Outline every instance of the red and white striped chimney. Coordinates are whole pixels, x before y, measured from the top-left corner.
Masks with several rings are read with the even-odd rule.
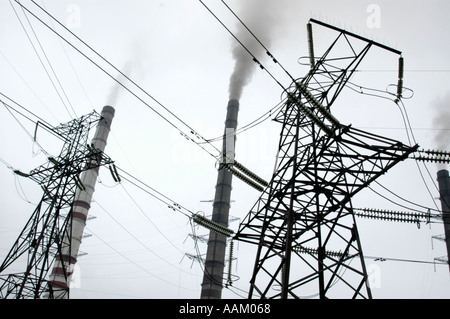
[[[98,176],[99,166],[83,172],[80,178],[84,189],[77,188],[72,208],[72,214],[73,218],[71,228],[67,232],[71,238],[63,238],[63,249],[62,256],[63,262],[57,255],[49,280],[49,284],[52,291],[48,298],[61,299],[68,298],[68,290],[72,278],[71,277],[76,263],[80,245],[89,211],[93,194],[95,190],[95,184]],[[94,136],[92,140],[92,146],[102,152],[105,150],[107,141],[115,111],[113,107],[109,106],[105,106],[102,110],[100,119]],[[63,270],[65,264],[67,268]]]

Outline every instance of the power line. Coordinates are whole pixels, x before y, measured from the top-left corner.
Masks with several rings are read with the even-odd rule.
[[[153,226],[158,232],[158,233],[166,239],[170,244],[173,247],[179,252],[183,254],[185,252],[183,252],[162,232],[148,216],[140,206],[134,198],[125,188],[121,182],[121,184],[122,188],[125,192],[130,198],[142,214]]]
[[[271,58],[274,63],[279,65],[281,68],[288,76],[293,82],[295,80],[294,79],[288,71],[279,62],[272,54],[269,50],[260,40],[248,27],[243,21],[231,8],[224,0],[220,0],[225,6],[235,17],[244,27],[253,37],[264,49],[265,50],[267,55]]]
[[[12,112],[9,106],[2,100],[0,100],[0,101],[5,107],[10,114],[14,119],[20,126],[25,132],[28,136],[41,150],[48,158],[49,154],[38,142],[37,142],[24,126]]]
[[[368,256],[364,256],[364,258],[371,259],[382,262],[387,261],[396,261],[400,262],[417,263],[429,264],[442,265],[448,265],[448,263],[432,261],[415,260],[411,259],[392,258],[380,257]]]
[[[256,124],[253,123],[257,123],[255,122],[260,119],[260,118],[251,123],[252,124],[253,124],[255,125],[249,125],[246,129],[246,130],[249,129],[259,124],[265,120],[265,119],[260,122]],[[208,143],[212,141],[214,140],[208,140],[204,143]],[[215,139],[217,140],[220,138]],[[123,86],[122,83],[121,85]],[[244,131],[245,131],[245,130],[241,130]],[[128,179],[127,181],[129,181]],[[135,186],[137,186],[136,184]],[[164,203],[166,203],[165,201]],[[188,216],[187,214],[186,216]],[[181,133],[181,130],[180,131]],[[169,204],[170,206],[170,203]]]
[[[34,0],[33,3],[48,15],[52,19],[68,31],[91,50],[100,57],[111,66],[118,72],[144,92],[150,97],[157,103],[165,109],[178,120],[190,128],[189,126],[174,114],[158,101],[146,92],[138,85],[110,63],[102,56],[96,51],[79,38],[52,16],[43,8],[38,5]],[[268,50],[264,45],[245,24],[226,3],[222,0],[222,2],[244,26],[255,38],[261,45],[267,52]],[[213,12],[201,1],[200,1],[208,10],[226,29],[245,49],[254,57],[254,56],[237,37],[233,34]],[[54,32],[61,38],[70,44],[67,40],[54,30],[44,23],[48,27]],[[32,14],[29,10],[19,3],[23,9],[21,10],[26,10],[33,15],[42,22],[36,15]],[[205,143],[209,143],[214,140],[217,140],[218,138],[210,140],[205,140]],[[249,128],[255,126],[249,126],[242,130],[243,131]],[[111,75],[105,71],[108,75],[112,76]],[[123,87],[123,83],[118,83],[121,84]],[[202,144],[201,142],[196,144]]]
[[[212,274],[210,274],[207,268],[200,262],[199,263],[200,267],[203,273],[205,273],[209,276],[211,281],[219,285],[222,285],[223,283],[216,280]],[[194,225],[191,222],[192,233],[193,231],[194,245],[197,256],[201,256],[200,250],[198,244],[198,240],[194,238],[199,237],[196,234]],[[236,295],[242,298],[246,298],[245,297],[241,295],[236,291],[233,290],[237,290],[241,292],[247,293],[249,292],[236,287],[232,287],[229,285],[225,285],[224,289],[227,289]]]
[[[23,12],[26,19],[40,48],[58,84],[61,90],[71,109],[75,116],[76,118],[77,116],[76,112],[75,110],[67,95],[67,94],[59,79],[59,78],[54,69],[43,47],[41,42],[34,29],[24,10],[22,7],[22,12]],[[69,114],[70,117],[73,118],[69,111],[67,110]]]
[[[405,209],[412,210],[416,210],[414,209],[409,207],[394,201],[394,200],[391,199],[384,195],[383,195],[375,190],[370,186],[367,187],[373,192],[379,196],[392,203],[396,205]],[[426,212],[422,212],[420,213],[424,213]]]
[[[3,57],[7,63],[11,68],[27,87],[35,97],[45,108],[54,118],[56,121],[57,119],[56,117],[50,109],[42,100],[19,72],[12,64],[5,55],[1,52],[0,53]]]
[[[450,69],[405,69],[404,72],[413,72],[411,73],[417,72],[421,72],[425,73],[430,72],[428,73],[437,72],[441,72],[445,73],[450,72]],[[383,70],[374,70],[368,69],[364,70],[357,70],[354,72],[398,72],[398,70],[390,69],[392,70],[387,69]]]
[[[27,31],[19,16],[10,0],[9,2],[24,31],[38,58],[47,75],[60,99],[66,110],[71,118],[73,118],[64,100],[56,86],[52,78],[36,48]],[[60,81],[54,70],[51,63],[48,58],[48,57],[43,48],[41,43],[30,22],[27,16],[23,10],[23,5],[22,10],[36,40],[37,41],[42,52],[56,80],[71,108],[76,117],[76,113],[73,108],[70,102],[65,91],[62,86]]]
[[[386,187],[380,184],[379,182],[375,181],[375,183],[393,195],[402,200],[408,203],[419,207],[424,209],[432,211],[436,211],[440,212],[439,208],[435,209],[415,203],[401,196],[390,190]],[[409,208],[408,209],[414,210],[416,209]],[[397,205],[401,206],[403,205],[398,204]],[[406,208],[408,207],[404,206],[402,207]],[[391,201],[392,202],[394,203],[395,202]]]
[[[357,85],[351,82],[348,83],[360,89],[359,92],[350,86],[347,86],[351,89],[361,94],[382,98],[389,100],[395,103],[399,109],[405,126],[404,128],[410,145],[417,144],[417,143],[411,123],[409,119],[408,113],[402,98],[394,98],[387,96],[380,95],[382,93],[386,93],[389,95],[394,96],[396,95],[391,93],[386,90],[384,91],[376,89],[372,89],[365,87]],[[433,196],[429,187],[425,179],[422,171],[418,163],[416,161],[417,168],[420,176],[429,195],[433,199]],[[436,189],[438,188],[428,169],[424,163],[424,166],[429,175],[432,182]],[[363,89],[372,91],[377,93],[367,93],[363,91]],[[393,202],[386,197],[376,192],[380,196],[392,202]],[[407,208],[402,205],[398,204],[397,205]],[[375,192],[372,188],[368,187],[373,191]],[[390,191],[393,194],[397,196],[396,194]],[[434,201],[438,211],[437,205]]]
[[[165,204],[168,208],[178,212],[184,215],[189,218],[195,214],[192,211],[184,207],[179,204],[150,186],[122,169],[118,167],[118,170],[127,175],[128,178],[121,175],[121,178],[127,181],[138,188]]]
[[[285,91],[286,90],[284,86],[278,81],[272,73],[268,71],[256,57],[239,38],[232,32],[216,14],[201,0],[199,0],[199,1],[207,10],[224,28],[243,48],[253,59],[253,61],[259,65],[261,69],[263,69],[275,82],[277,84]],[[291,80],[294,81],[294,80],[291,76]]]
[[[51,126],[48,122],[44,120],[28,109],[9,97],[1,92],[0,91],[0,95],[7,99],[31,115],[37,118],[40,121],[35,121],[31,120],[28,116],[24,115],[18,111],[10,105],[2,100],[3,103],[9,108],[13,110],[21,115],[35,124],[38,122],[45,124],[50,127]]]
[[[97,202],[98,205],[121,227],[131,236],[148,250],[160,259],[165,262],[179,271],[184,272],[183,270],[177,267],[163,258],[158,254],[151,249],[125,228],[122,224],[118,223],[116,219],[110,214]],[[123,257],[127,259],[127,260],[135,265],[153,276],[170,284],[173,284],[158,277],[134,262],[129,258],[118,251],[108,244],[109,246]],[[157,229],[171,244],[173,246],[180,252],[181,252],[156,226],[148,217],[144,212],[144,214],[146,217]],[[156,192],[163,197],[169,199],[149,186],[133,177],[134,179],[138,181],[142,184]],[[0,158],[0,161],[6,165],[8,169],[14,170],[12,166],[4,160]],[[143,211],[131,195],[123,188],[126,192],[132,199],[135,204]],[[8,110],[21,125],[24,126],[18,120],[11,112],[7,106]],[[181,206],[177,204],[172,204],[175,206],[181,209]],[[105,241],[96,235],[102,242],[106,243]],[[5,106],[6,108],[6,102],[1,101]],[[133,184],[137,186],[135,183],[131,182]],[[125,172],[127,175],[131,176]]]
[[[121,223],[116,219],[114,218],[112,214],[108,212],[105,208],[96,201],[97,205],[118,225],[128,234],[141,245],[148,251],[154,255],[162,261],[173,267],[177,270],[181,272],[186,272],[172,264],[157,253],[140,240]],[[172,246],[176,248],[179,253],[185,254],[174,245],[156,226],[146,215],[147,218],[157,230]],[[133,198],[133,202],[135,202],[134,200]]]
[[[54,33],[68,44],[92,63],[126,90],[134,96],[150,109],[158,115],[173,127],[178,130],[181,134],[196,144],[210,155],[215,158],[220,154],[220,151],[213,145],[209,143],[217,154],[216,156],[210,151],[206,150],[202,145],[186,134],[176,125],[164,116],[127,87],[103,68],[99,64],[95,62],[69,41],[58,32],[46,23],[22,4],[16,0],[15,0],[18,4]],[[188,128],[190,132],[195,138],[207,141],[185,122],[177,116],[159,101],[126,75],[90,46],[71,31],[54,17],[47,11],[34,1],[30,1],[54,21],[84,45],[102,60],[110,66],[124,78],[132,84],[148,97],[150,98],[172,116],[182,124]]]
[[[359,126],[355,126],[356,128],[363,129],[382,130],[405,130],[405,128],[403,127],[394,127],[368,126],[363,126],[365,127]],[[442,128],[435,128],[419,127],[415,127],[411,129],[413,129],[416,131],[450,131],[450,129]]]
[[[132,260],[124,254],[119,251],[111,245],[105,240],[100,237],[94,233],[89,229],[86,226],[86,230],[87,229],[104,244],[113,250],[118,254],[134,265],[138,268],[155,278],[172,286],[174,286],[188,290],[195,291],[197,291],[193,289],[180,287],[179,286],[160,277],[154,274],[147,269]],[[172,267],[173,265],[169,263]]]
[[[236,136],[253,128],[261,124],[271,118],[273,114],[280,110],[284,105],[285,102],[287,98],[285,98],[282,100],[276,105],[268,111],[254,120],[238,129],[234,132],[233,132],[213,138],[206,140],[209,142],[213,142],[222,141],[227,138],[229,137]]]
[[[92,102],[91,102],[87,93],[84,86],[83,85],[75,68],[69,57],[61,41],[61,39],[58,39],[62,49],[67,59],[76,78],[86,98],[88,102],[91,106],[93,108]],[[45,5],[43,0],[41,0],[43,7],[46,9]],[[52,20],[49,21],[53,24],[51,25],[54,26]]]
[[[402,103],[401,104],[404,110],[405,117],[407,121],[409,130],[411,131],[411,135],[414,143],[417,143],[415,138],[409,118],[407,110],[402,100],[400,99],[399,98],[398,103]],[[435,204],[437,209],[437,205],[434,201],[434,198],[428,185],[426,182],[421,169],[420,168],[419,164],[416,160],[416,163],[419,173],[428,193],[432,200]],[[424,162],[424,166],[435,188],[439,192],[438,186],[436,184],[434,180],[431,176],[431,174],[428,168]]]
[[[120,178],[125,180],[129,182],[163,203],[170,209],[174,211],[182,214],[198,224],[210,229],[211,230],[221,232],[223,231],[228,234],[225,236],[230,236],[233,231],[214,222],[202,216],[198,213],[194,213],[190,210],[181,205],[177,202],[172,200],[168,197],[153,188],[130,174],[119,168],[117,169],[126,174],[129,178],[121,176]],[[135,181],[131,181],[130,178],[134,180]]]
[[[212,145],[211,142],[218,139],[207,140],[200,136],[188,125],[156,99],[143,89],[127,76],[108,61],[101,55],[90,46],[74,34],[57,20],[52,16],[46,10],[41,7],[34,1],[31,1],[48,15],[52,19],[55,21],[80,41],[104,61],[111,66],[125,78],[157,103],[183,124],[190,129],[191,134],[193,134],[198,138],[202,138],[205,142],[197,142],[194,140],[189,138],[190,140],[199,145],[204,144],[208,144]],[[254,123],[260,119],[260,118],[249,124],[249,126],[241,128],[239,131],[242,132],[247,130],[259,124],[254,124]],[[53,29],[44,23],[44,24],[54,32],[61,38],[68,43],[73,47],[79,52],[82,53],[72,45],[69,42]],[[135,96],[138,97],[115,78],[114,79],[115,81]],[[169,123],[182,133],[182,135],[188,138],[188,136],[172,123]],[[252,33],[258,41],[266,50],[269,55],[270,55],[269,51],[266,48],[256,37],[253,33]],[[43,23],[43,21],[38,18],[33,14],[26,8],[21,5],[23,9],[27,10],[29,12],[39,20]],[[112,78],[112,76],[101,67],[99,68]],[[146,103],[144,102],[150,108],[165,119],[162,115],[157,112]],[[214,146],[213,146],[218,153],[220,151]],[[215,156],[208,151],[207,152],[215,158]],[[281,102],[275,107],[280,107]],[[243,25],[251,32],[245,24]],[[92,59],[87,58],[92,62]],[[234,13],[228,6],[227,7]],[[270,115],[271,110],[268,112]],[[200,147],[205,150],[201,145]]]
[[[121,172],[125,174],[130,178],[136,182],[134,182],[129,179],[125,177],[123,178],[129,182],[133,185],[143,190],[147,193],[166,204],[170,208],[178,211],[190,218],[193,213],[192,211],[188,210],[166,196],[156,190],[130,174],[120,169]],[[158,231],[162,235],[168,240],[170,244],[174,247],[180,252],[179,248],[174,245],[156,226],[145,213],[128,191],[122,186],[123,190],[127,193],[136,205],[144,215],[152,224]],[[14,115],[10,109],[11,108],[17,111],[2,100],[0,101],[4,104],[5,108],[9,111],[14,118],[28,134],[30,138],[34,140],[31,135]],[[4,160],[2,158],[1,160],[9,169],[14,170],[12,166]],[[36,115],[32,113],[25,108],[20,106],[25,110],[32,114],[43,121],[43,123],[47,123]],[[19,113],[23,116],[34,123],[38,123],[27,117],[21,113]],[[40,147],[48,156],[48,153],[40,146]],[[143,188],[144,187],[152,191],[151,192]],[[127,232],[131,235],[137,240],[130,232]],[[190,212],[189,216],[186,212]],[[146,247],[141,241],[140,243]],[[0,92],[1,95],[6,96]],[[49,127],[50,129],[53,127]],[[140,185],[136,184],[139,183]]]
[[[4,100],[0,98],[0,102],[6,107],[8,111],[12,114],[11,110],[15,112],[34,124],[35,124],[35,128],[34,137],[27,131],[17,118],[12,115],[19,123],[22,128],[27,132],[27,134],[33,142],[37,143],[36,139],[36,135],[39,125],[54,136],[64,141],[68,140],[64,136],[54,131],[55,127],[50,124],[46,121],[32,112],[28,109],[4,94],[0,91],[0,96],[2,96],[30,115],[36,117],[38,120],[33,120],[22,112],[18,110],[9,103],[5,102]]]
[[[168,208],[179,212],[184,215],[190,219],[194,214],[192,211],[182,206],[176,202],[137,178],[123,170],[119,168],[119,170],[128,177],[120,177],[139,188],[148,194],[167,205]],[[152,224],[165,239],[174,247],[180,252],[179,248],[174,245],[156,226],[145,213],[128,191],[122,186],[123,190],[124,190],[144,215]],[[14,116],[9,108],[13,108],[1,100],[0,100],[4,105],[7,109],[25,130],[31,139],[32,137],[30,133],[25,129],[18,119]],[[44,123],[48,123],[39,117],[25,108],[13,101],[15,103],[22,108],[36,117],[40,119]],[[8,163],[2,159],[2,161],[9,169],[14,170],[12,166]],[[148,249],[148,247],[141,242],[134,236],[130,232],[126,231],[131,235],[143,245]],[[23,116],[34,123],[38,123],[21,113],[19,113]],[[52,127],[49,124],[48,126],[51,132]],[[0,94],[9,99],[8,97],[0,92]],[[160,256],[155,253],[155,254],[162,259]],[[118,223],[122,228],[124,227]],[[17,112],[14,108],[13,109]]]

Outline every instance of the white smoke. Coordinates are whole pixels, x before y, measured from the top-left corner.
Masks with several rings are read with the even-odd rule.
[[[144,77],[145,71],[145,66],[144,62],[146,58],[145,52],[140,43],[141,42],[136,41],[131,47],[131,55],[120,71],[122,72],[117,75],[113,84],[110,89],[109,94],[107,98],[107,104],[111,106],[115,107],[121,94],[125,89],[121,84],[129,88],[133,88],[133,84],[125,78],[127,77],[139,85],[139,81]]]
[[[276,38],[282,37],[283,33],[282,27],[286,25],[287,20],[286,18],[287,14],[295,2],[287,0],[242,0],[240,9],[235,11],[238,16],[267,49],[270,50]],[[252,57],[242,46],[233,39],[233,44],[232,53],[235,63],[234,69],[230,78],[229,89],[229,98],[239,100],[242,95],[244,87],[251,81],[257,66]],[[266,54],[264,49],[253,37],[243,25],[238,22],[238,31],[234,34],[256,58],[259,62]]]

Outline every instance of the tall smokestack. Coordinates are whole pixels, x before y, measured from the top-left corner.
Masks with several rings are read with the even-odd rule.
[[[88,212],[90,208],[92,197],[95,190],[95,185],[98,175],[99,167],[84,171],[80,179],[85,189],[78,188],[76,192],[72,208],[73,218],[71,227],[68,231],[72,236],[69,244],[69,238],[62,239],[66,248],[62,255],[66,263],[70,261],[70,268],[66,269],[67,279],[64,275],[63,264],[59,258],[56,259],[49,279],[49,283],[53,291],[52,298],[57,299],[68,298],[67,289],[69,286],[71,278],[78,255],[82,237],[86,223]],[[115,111],[113,107],[109,106],[105,106],[102,110],[101,114],[101,118],[99,122],[94,136],[92,140],[92,145],[97,149],[103,152],[107,143],[107,141]]]
[[[221,299],[225,258],[226,244],[226,236],[211,231],[209,238],[206,259],[204,269],[204,275],[202,284],[201,299]],[[213,206],[212,222],[213,221],[225,227],[228,227],[232,181],[232,174],[220,165],[218,171],[218,175],[215,196]],[[229,163],[233,161],[235,149],[234,145],[235,141],[235,131],[237,127],[237,123],[239,107],[239,101],[235,99],[231,99],[228,103],[223,144],[223,163]]]
[[[449,265],[449,271],[450,269],[450,179],[448,170],[443,169],[438,171],[437,178],[439,186],[440,197],[442,210],[442,215],[445,233],[445,238],[447,250],[447,258]]]

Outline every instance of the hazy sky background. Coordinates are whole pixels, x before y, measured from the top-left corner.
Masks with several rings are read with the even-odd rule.
[[[186,138],[138,99],[122,89],[117,89],[114,81],[13,1],[0,2],[0,92],[55,126],[110,104],[117,109],[106,151],[119,167],[190,210],[211,215],[217,173],[214,158]],[[152,96],[207,140],[222,135],[229,93],[229,81],[234,68],[233,47],[237,43],[198,0],[142,1],[93,1],[35,0],[64,25],[142,87]],[[310,68],[297,62],[308,55],[306,24],[310,18],[319,19],[403,51],[405,62],[404,86],[414,91],[413,97],[404,100],[415,139],[421,148],[449,149],[448,137],[450,116],[448,109],[450,98],[449,22],[450,2],[442,0],[424,1],[301,1],[297,0],[269,1],[225,1],[269,48],[277,60],[296,78],[304,77]],[[199,298],[202,278],[201,265],[184,254],[197,255],[190,220],[127,182],[115,183],[108,170],[103,168],[100,173],[90,214],[97,218],[88,221],[86,231],[91,236],[84,239],[80,249],[87,254],[78,258],[71,298]],[[42,196],[41,188],[33,182],[12,173],[11,167],[27,172],[47,161],[39,145],[50,154],[59,155],[60,145],[42,129],[37,132],[39,146],[28,136],[34,134],[34,124],[19,116],[19,122],[0,104],[0,190],[0,258],[4,258]],[[443,233],[443,224],[416,225],[357,219],[364,254],[368,256],[432,262],[435,258],[446,256],[445,243],[432,238]],[[450,298],[450,277],[448,266],[402,261],[378,261],[368,258],[365,263],[376,280],[372,291],[374,298]],[[333,105],[333,114],[343,123],[409,143],[400,109],[392,101],[361,95],[347,88]],[[413,203],[435,209],[440,207],[436,186],[437,165],[418,163],[410,159],[399,164],[377,181],[388,189]],[[272,175],[280,125],[269,120],[237,136],[236,159],[265,179]],[[239,129],[280,103],[281,88],[268,74],[254,66],[253,73],[240,98]],[[373,48],[352,80],[359,85],[384,90],[397,82],[398,56]],[[255,246],[237,242],[233,267],[233,289],[224,289],[223,298],[245,297],[254,260]],[[259,197],[258,192],[235,178],[233,183],[231,215],[242,220]],[[220,0],[204,0],[205,4],[257,55],[259,49]],[[115,71],[29,1],[20,1],[44,22],[56,28],[67,39],[114,77],[119,76]],[[367,189],[354,198],[352,206],[407,211]],[[322,55],[334,39],[334,33],[314,25],[316,55]],[[189,137],[196,138],[190,131],[148,96],[128,85],[139,97],[170,120]],[[289,86],[290,80],[279,67],[263,56],[260,61],[283,86]],[[373,189],[396,202],[412,208],[418,208],[374,184]],[[206,244],[198,242],[199,253],[206,253]],[[53,84],[41,63],[36,50],[49,71]],[[201,235],[208,234],[207,230],[196,227],[195,232]],[[229,224],[236,231],[239,221]],[[63,90],[58,86],[53,69]]]

